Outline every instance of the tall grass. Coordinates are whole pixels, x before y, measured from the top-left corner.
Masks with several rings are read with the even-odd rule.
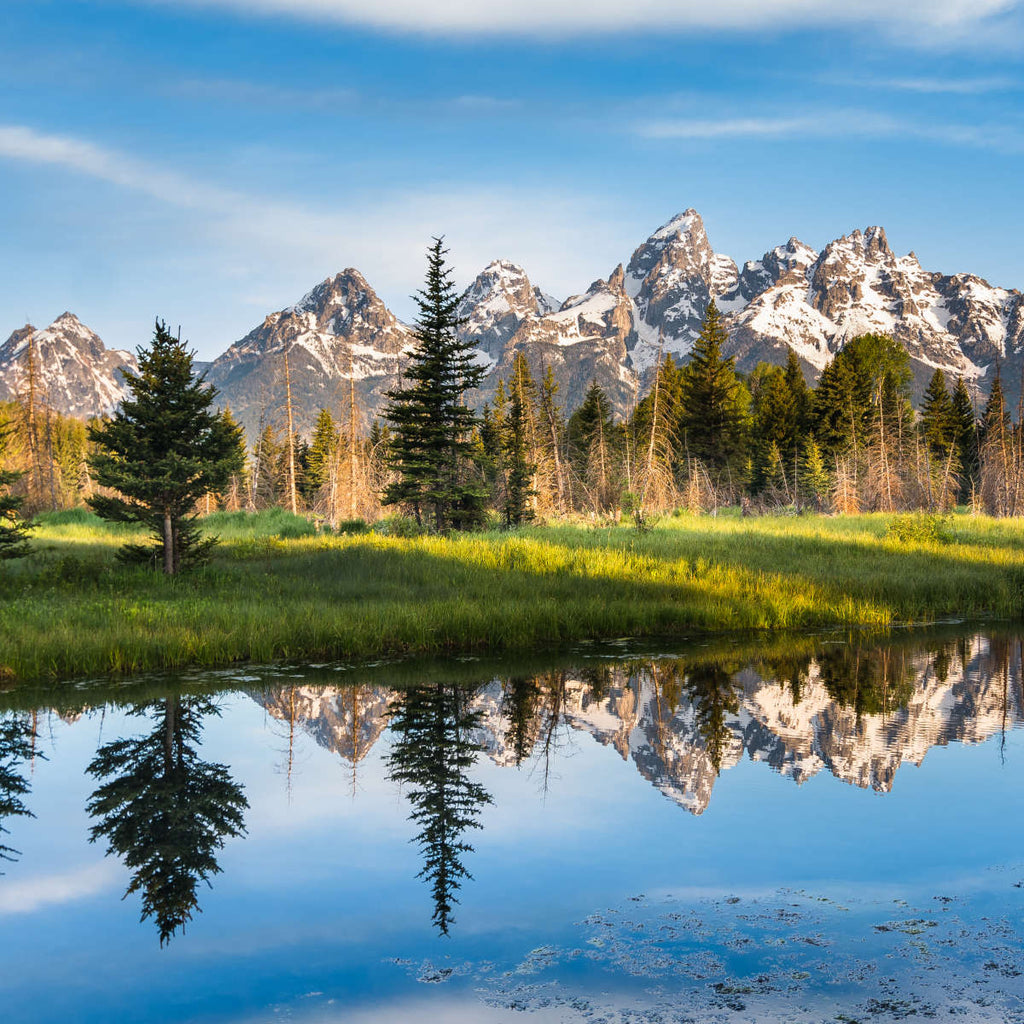
[[[0,568],[0,674],[19,679],[124,674],[157,668],[288,659],[346,658],[475,649],[518,650],[582,638],[679,634],[692,631],[798,629],[837,625],[883,627],[899,622],[950,618],[1018,618],[1024,608],[1024,527],[1012,521],[954,517],[941,539],[901,540],[887,535],[891,517],[674,518],[643,534],[626,527],[591,528],[567,525],[450,537],[394,538],[373,533],[318,536],[285,513],[211,515],[206,525],[223,540],[212,564],[177,579],[119,565],[113,554],[126,535],[86,516],[42,519],[35,534],[36,555]]]

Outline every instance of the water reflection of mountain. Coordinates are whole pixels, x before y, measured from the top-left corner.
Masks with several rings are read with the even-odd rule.
[[[771,663],[702,663],[696,658],[601,664],[599,669],[554,672],[524,679],[495,679],[475,689],[471,705],[480,716],[474,739],[497,765],[550,758],[568,735],[584,733],[615,750],[668,798],[698,815],[709,805],[716,776],[748,755],[800,783],[825,769],[849,784],[888,792],[901,763],[920,764],[930,747],[955,742],[978,743],[1022,722],[1020,643],[1002,638],[974,637],[918,651],[834,645],[811,657]],[[397,693],[382,687],[292,687],[256,695],[272,717],[293,723],[351,764],[364,757],[386,727]]]

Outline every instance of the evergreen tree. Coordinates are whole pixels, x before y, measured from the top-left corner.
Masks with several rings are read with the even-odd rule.
[[[981,420],[981,441],[979,454],[981,495],[987,511],[993,515],[1013,515],[1016,511],[1016,488],[1014,431],[1001,380],[1001,372],[998,366]]]
[[[117,495],[94,495],[89,502],[100,517],[115,522],[138,522],[149,528],[158,542],[153,546],[129,545],[122,549],[123,558],[146,561],[162,557],[164,573],[173,574],[186,565],[203,560],[215,541],[211,538],[201,541],[194,506],[205,493],[219,491],[244,464],[241,432],[221,413],[211,410],[217,392],[193,374],[193,353],[158,320],[150,349],[138,349],[138,372],[123,371],[130,394],[112,418],[90,429],[89,438],[98,447],[88,462],[98,485],[118,491]]]
[[[542,439],[540,445],[540,468],[548,484],[547,490],[551,492],[550,502],[558,512],[565,512],[570,506],[571,500],[564,447],[566,428],[561,411],[556,400],[558,386],[551,367],[547,366],[544,371],[540,389],[539,406],[540,425],[538,429]]]
[[[0,860],[14,861],[19,854],[17,850],[4,844],[2,837],[10,831],[2,824],[5,818],[17,816],[34,817],[22,799],[30,792],[30,783],[23,773],[22,765],[29,761],[34,754],[35,730],[30,717],[19,714],[5,716],[0,722]]]
[[[339,435],[332,416],[327,409],[320,408],[306,457],[305,483],[309,496],[313,495],[328,483],[332,462],[338,449]]]
[[[617,433],[613,418],[611,403],[598,383],[593,380],[582,404],[570,417],[567,427],[567,441],[574,470],[582,488],[590,495],[590,504],[595,511],[606,511],[614,502],[614,481],[616,476],[613,457],[617,448]]]
[[[0,468],[0,559],[13,558],[26,554],[28,549],[27,538],[27,527],[18,516],[24,500],[20,497],[9,492],[9,488],[25,474],[21,472],[10,471]],[[0,423],[0,459],[2,459],[10,437],[13,433],[13,427],[5,423]]]
[[[536,389],[524,355],[518,351],[514,357],[509,387],[508,413],[502,443],[506,472],[504,515],[507,526],[518,526],[534,517],[530,502],[535,493],[532,482],[537,466],[531,459],[534,442],[531,436],[534,432],[533,411]]]
[[[139,705],[132,713],[153,719],[153,729],[141,737],[117,740],[100,747],[87,772],[103,782],[92,795],[86,810],[100,821],[90,829],[90,842],[103,838],[108,842],[107,854],[119,854],[133,874],[125,895],[142,892],[142,920],[154,917],[162,945],[189,922],[198,908],[197,886],[221,871],[215,856],[227,838],[244,835],[244,812],[248,805],[242,790],[232,779],[225,765],[202,761],[197,753],[203,717],[218,712],[207,698],[177,696]]]
[[[921,412],[921,430],[932,455],[940,458],[945,456],[954,440],[953,406],[943,371],[937,368],[934,372],[923,397]]]
[[[406,387],[388,393],[389,405],[386,415],[395,430],[389,459],[398,479],[385,489],[384,504],[398,504],[411,509],[420,525],[427,517],[438,531],[472,527],[482,521],[484,496],[472,466],[477,418],[464,401],[464,393],[479,386],[484,370],[475,360],[473,343],[457,337],[459,299],[440,237],[429,250],[425,287],[414,297],[420,310],[415,329],[418,344],[405,371]]]
[[[286,445],[281,442],[277,432],[271,424],[267,424],[259,434],[253,453],[252,485],[254,506],[261,509],[273,507],[283,500],[286,492],[287,474],[287,456]]]
[[[686,675],[682,690],[694,707],[694,716],[709,759],[716,772],[720,772],[733,733],[727,717],[739,713],[739,687],[728,671],[716,663],[694,666]]]
[[[462,836],[467,829],[481,828],[478,818],[483,805],[492,801],[484,788],[468,776],[482,747],[469,738],[480,721],[480,712],[469,710],[472,691],[456,684],[437,683],[411,687],[403,691],[391,726],[395,739],[388,762],[389,778],[408,787],[407,796],[413,808],[411,819],[419,829],[416,840],[424,857],[424,866],[419,875],[430,882],[434,904],[433,921],[440,933],[447,935],[454,920],[452,913],[462,881],[471,877],[462,859],[474,849]]]
[[[740,482],[747,430],[747,398],[744,388],[735,371],[735,359],[722,357],[722,347],[728,339],[717,307],[712,299],[707,309],[701,331],[694,345],[690,360],[684,371],[682,386],[682,408],[679,427],[680,439],[688,456],[699,459],[720,482],[730,477],[732,485]]]
[[[806,414],[807,390],[799,366],[790,350],[791,365],[785,368],[760,363],[749,378],[752,401],[752,423],[751,427],[752,469],[751,490],[755,494],[769,486],[769,477],[773,472],[777,477],[781,469],[785,491],[785,481],[792,482]]]
[[[799,478],[799,487],[804,500],[812,505],[819,512],[823,510],[825,501],[831,486],[830,478],[825,466],[821,450],[814,438],[807,440],[800,465]]]
[[[974,407],[962,375],[957,380],[951,399],[952,437],[957,450],[957,459],[961,472],[960,501],[969,501],[978,484],[979,462],[979,435]]]

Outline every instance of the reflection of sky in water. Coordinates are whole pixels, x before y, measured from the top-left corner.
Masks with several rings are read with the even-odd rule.
[[[383,772],[391,737],[384,735],[353,774],[339,758],[298,731],[290,786],[283,772],[288,729],[245,695],[221,697],[223,717],[206,719],[202,756],[227,765],[248,796],[247,839],[230,840],[218,858],[223,872],[198,894],[202,912],[162,951],[150,921],[140,925],[138,896],[120,900],[129,875],[120,863],[86,840],[89,823],[84,807],[95,784],[83,771],[101,742],[140,731],[140,720],[115,711],[89,714],[74,724],[41,718],[40,746],[49,759],[36,761],[29,804],[37,818],[8,821],[20,861],[0,866],[0,979],[5,1021],[373,1021],[479,1021],[520,1019],[509,1006],[532,1010],[528,1020],[620,1020],[629,1007],[649,1006],[652,1020],[683,1020],[688,998],[706,1019],[752,1019],[759,1002],[828,1006],[831,1020],[847,999],[877,998],[876,1019],[897,1015],[904,991],[888,996],[859,965],[879,957],[893,975],[948,978],[964,956],[987,987],[1021,993],[1014,953],[1023,891],[1024,790],[1019,781],[1022,739],[932,748],[921,767],[903,766],[890,794],[859,789],[822,772],[801,785],[747,759],[721,774],[708,809],[698,818],[669,802],[614,750],[582,732],[564,731],[545,793],[538,764],[500,768],[482,755],[473,774],[492,795],[465,862],[474,879],[461,887],[451,938],[436,936],[405,799]],[[971,1003],[974,1020],[1014,1019],[1006,1008],[986,1010]]]

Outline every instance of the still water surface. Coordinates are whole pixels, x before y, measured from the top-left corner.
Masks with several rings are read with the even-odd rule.
[[[977,1021],[1024,1021],[1024,751],[1020,635],[1000,629],[904,633],[884,640],[837,635],[769,640],[592,645],[515,664],[467,660],[396,665],[273,668],[11,691],[0,696],[0,1015],[3,1022],[108,1021],[488,1022],[881,1021],[938,1017]]]

